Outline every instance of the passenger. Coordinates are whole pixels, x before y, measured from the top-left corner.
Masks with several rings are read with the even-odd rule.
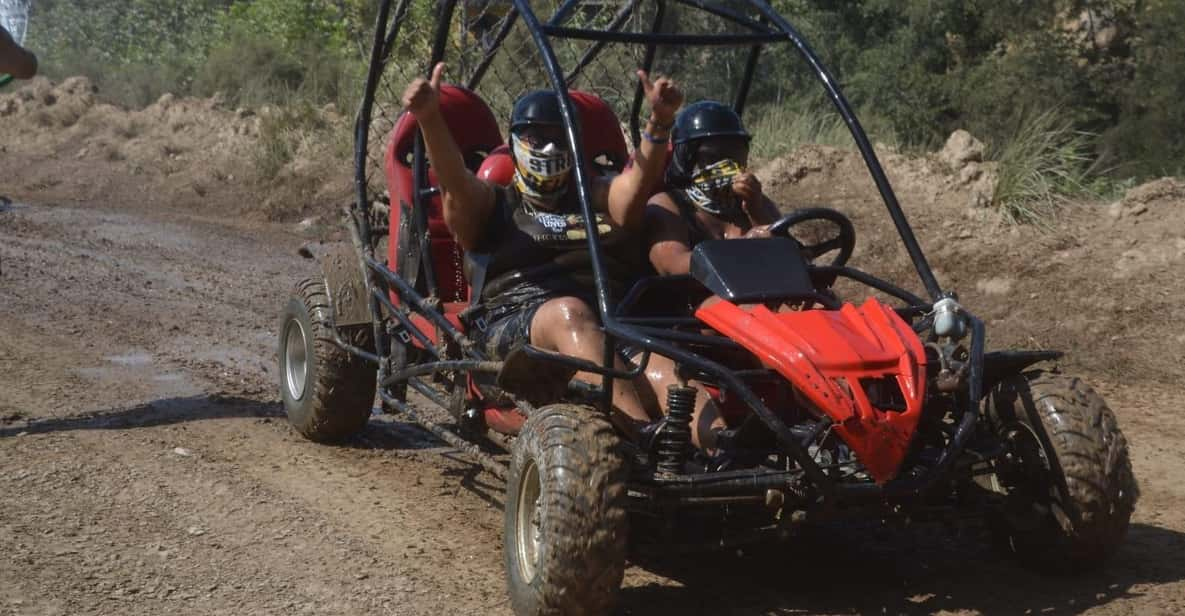
[[[688,106],[678,114],[673,133],[674,150],[666,174],[667,191],[652,196],[646,210],[648,253],[652,266],[661,275],[689,274],[692,250],[698,242],[709,239],[769,237],[768,226],[780,217],[777,207],[763,195],[761,183],[747,168],[751,136],[744,128],[739,115],[729,106],[713,101],[701,101]],[[718,432],[728,427],[704,389],[693,382],[698,391],[693,420],[692,443],[709,454],[714,454]],[[646,371],[655,396],[664,403],[667,386],[678,382],[674,363],[666,357],[652,355]],[[648,428],[647,437],[661,428],[661,422]]]
[[[745,237],[768,237],[768,226],[781,217],[777,207],[763,195],[760,181],[747,167],[751,137],[744,128],[739,115],[729,106],[713,101],[701,101],[688,106],[678,114],[673,135],[674,150],[666,175],[667,191],[652,197],[645,212],[651,265],[662,275],[688,274],[690,267],[691,251],[698,242],[707,239],[727,239]]]
[[[431,80],[417,79],[407,86],[402,103],[420,124],[430,162],[441,187],[444,221],[466,253],[487,255],[481,287],[481,313],[470,319],[478,324],[470,333],[491,357],[501,358],[524,343],[602,364],[605,338],[599,326],[591,268],[588,264],[584,222],[572,178],[572,154],[567,143],[558,97],[551,91],[535,91],[522,96],[515,104],[511,118],[509,139],[516,169],[512,186],[505,188],[480,180],[468,170],[439,110],[439,90],[444,63],[434,66]],[[666,144],[684,94],[666,77],[651,82],[645,71],[637,72],[652,112],[636,156],[636,164],[620,175],[592,180],[590,197],[604,245],[612,281],[624,285],[637,271],[616,271],[613,262],[630,263],[639,246],[628,237],[641,235],[649,186],[655,185],[662,175]],[[656,404],[644,404],[634,383],[617,380],[612,395],[615,423],[633,438],[640,426],[649,423]],[[625,362],[618,358],[614,367],[624,370]],[[577,375],[590,381],[599,378],[592,375]]]

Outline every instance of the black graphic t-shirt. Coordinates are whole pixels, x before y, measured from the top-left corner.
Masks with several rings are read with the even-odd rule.
[[[585,221],[575,197],[569,194],[551,211],[533,207],[524,201],[515,188],[499,188],[495,208],[477,250],[467,253],[465,267],[467,277],[487,309],[503,312],[544,299],[565,296],[581,297],[592,305],[595,289],[589,255]],[[637,239],[613,224],[604,213],[597,213],[597,227],[615,296],[620,297],[621,287],[639,272],[636,254],[640,254]]]

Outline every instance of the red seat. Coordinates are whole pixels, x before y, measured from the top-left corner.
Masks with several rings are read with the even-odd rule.
[[[625,166],[629,156],[626,140],[618,117],[604,100],[594,94],[578,90],[570,90],[569,95],[579,112],[582,131],[583,152],[599,173],[620,172]]]
[[[440,92],[440,108],[454,140],[458,144],[467,167],[475,172],[488,154],[503,143],[497,120],[482,99],[472,91],[445,83]],[[388,244],[388,268],[398,273],[398,247],[412,238],[398,239],[401,215],[405,210],[410,212],[413,201],[414,177],[412,166],[417,123],[413,115],[403,113],[396,122],[385,154],[385,174],[392,202],[390,217],[391,240]],[[461,274],[462,253],[444,222],[439,194],[427,201],[428,233],[436,283],[440,299],[445,302],[465,303],[469,298],[469,289]],[[430,186],[438,186],[435,174],[429,167],[427,181]],[[413,280],[419,278],[418,272],[400,272]]]

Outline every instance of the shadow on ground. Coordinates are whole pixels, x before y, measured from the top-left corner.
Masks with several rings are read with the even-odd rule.
[[[1185,581],[1185,533],[1143,524],[1133,524],[1125,544],[1102,571],[1075,576],[1038,573],[989,548],[984,537],[951,538],[917,529],[887,539],[877,538],[864,531],[848,534],[834,528],[814,530],[776,549],[767,547],[752,555],[722,554],[653,558],[634,564],[675,581],[677,585],[649,583],[623,589],[621,614],[798,614],[807,613],[928,614],[942,612],[1071,614],[1142,593],[1135,586]]]
[[[206,420],[232,418],[256,418],[285,419],[283,406],[277,402],[217,394],[204,394],[195,396],[165,398],[129,407],[103,410],[61,417],[29,419],[19,412],[0,417],[0,438],[81,430],[121,430],[152,427]],[[361,433],[336,445],[342,447],[362,449],[413,450],[439,448],[447,450],[433,435],[413,424],[382,417],[372,419]]]
[[[119,430],[158,426],[212,419],[244,417],[283,417],[283,411],[278,403],[215,394],[161,399],[129,407],[97,411],[76,415],[22,421],[19,413],[0,421],[0,438],[15,436],[19,434],[40,434],[81,430]]]

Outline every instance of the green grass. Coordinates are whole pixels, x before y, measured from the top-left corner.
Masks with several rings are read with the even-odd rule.
[[[325,129],[324,122],[319,117],[315,109],[307,105],[292,105],[285,107],[272,109],[261,117],[258,140],[254,154],[254,160],[256,171],[260,179],[267,180],[275,179],[284,166],[294,160],[300,148],[302,140]]]
[[[761,106],[745,112],[746,129],[753,135],[751,157],[756,160],[770,160],[789,153],[802,145],[815,144],[854,149],[855,145],[850,131],[837,112],[832,107],[810,107],[791,104],[778,106]],[[859,115],[863,126],[873,142],[884,141],[896,149],[900,145],[891,130],[887,129],[883,119],[871,113],[864,113]],[[887,134],[888,138],[880,139]]]
[[[753,135],[750,156],[758,160],[770,160],[786,154],[804,144],[818,144],[838,146],[848,146],[852,144],[850,133],[837,114],[798,109],[794,106],[764,106],[746,113],[746,129]]]
[[[1015,135],[996,152],[994,157],[999,163],[999,180],[993,196],[993,206],[999,209],[1010,222],[1047,226],[1059,208],[1071,198],[1101,194],[1105,188],[1100,176],[1092,172],[1094,157],[1091,152],[1096,135],[1076,130],[1069,121],[1061,118],[1057,108],[1031,116],[1023,123]]]
[[[333,121],[317,108],[308,103],[294,103],[285,106],[269,107],[261,113],[258,138],[254,146],[253,159],[254,170],[257,178],[264,183],[278,179],[285,167],[299,156],[313,156],[318,160],[325,158],[338,161],[349,161],[352,153],[352,135],[347,124]]]

